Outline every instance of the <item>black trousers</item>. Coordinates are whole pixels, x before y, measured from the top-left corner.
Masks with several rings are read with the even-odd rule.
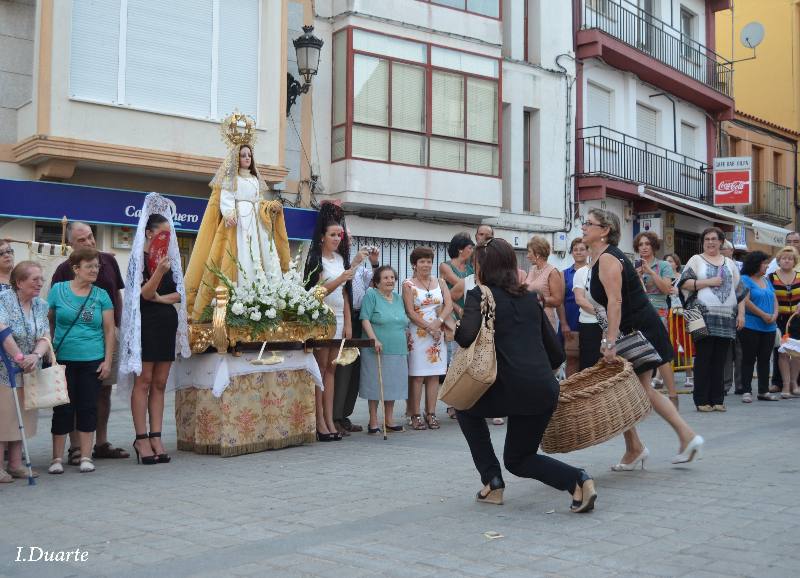
[[[59,363],[65,366],[65,372],[70,403],[54,407],[52,420],[51,431],[52,435],[63,435],[71,433],[74,429],[87,433],[96,431],[98,404],[98,397],[103,383],[98,379],[99,374],[97,370],[103,359],[85,362],[59,360]]]
[[[598,323],[579,323],[579,371],[594,366],[601,358],[600,348],[602,339],[602,329]]]
[[[757,360],[758,394],[767,394],[769,389],[770,362],[775,340],[775,331],[765,332],[744,328],[738,332],[738,337],[741,344],[742,353],[741,372],[742,370],[741,393],[752,393],[752,380],[753,372]]]
[[[572,493],[582,471],[550,457],[537,453],[544,433],[555,409],[550,412],[528,416],[508,416],[504,455],[504,464],[509,472],[519,477],[536,479],[554,488]],[[488,426],[485,418],[472,416],[460,410],[457,414],[459,424],[469,446],[476,467],[485,486],[496,476],[502,478],[501,467],[493,448]]]
[[[352,414],[357,400],[360,384],[360,371],[361,359],[359,355],[353,363],[345,366],[337,366],[335,372],[333,415],[334,424],[341,427],[347,427],[352,425],[349,418]],[[353,340],[362,337],[362,327],[360,319],[360,311],[354,311],[352,319]]]
[[[724,367],[729,349],[732,343],[732,339],[710,336],[694,342],[696,354],[694,362],[695,382],[693,394],[695,406],[714,405],[724,405],[724,390],[723,385]]]

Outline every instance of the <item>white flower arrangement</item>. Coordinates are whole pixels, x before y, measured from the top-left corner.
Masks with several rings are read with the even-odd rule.
[[[253,337],[268,330],[277,328],[281,321],[296,322],[307,326],[327,327],[336,321],[330,310],[314,296],[314,290],[307,291],[304,287],[305,282],[300,271],[299,250],[298,255],[290,264],[288,271],[282,274],[279,263],[273,263],[269,271],[265,271],[260,262],[255,262],[255,279],[250,279],[235,256],[228,253],[235,264],[243,280],[240,285],[225,276],[214,263],[207,268],[228,288],[230,297],[227,307],[226,323],[231,326],[246,326],[251,328]],[[208,305],[199,319],[199,323],[209,323],[213,317],[213,307]]]

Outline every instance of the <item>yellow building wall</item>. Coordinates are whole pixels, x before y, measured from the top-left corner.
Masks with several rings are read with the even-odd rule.
[[[734,64],[734,94],[736,109],[776,124],[796,131],[800,130],[800,0],[733,0],[734,8],[716,13],[716,52],[723,57],[734,60],[752,57],[754,51],[742,45],[740,38],[741,31],[748,23],[756,21],[763,25],[766,32],[764,40],[757,48],[757,59]]]

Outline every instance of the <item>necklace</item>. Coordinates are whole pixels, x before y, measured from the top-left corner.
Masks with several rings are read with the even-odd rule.
[[[431,279],[429,279],[428,284],[424,285],[426,290],[426,299],[430,299],[432,298],[432,294],[430,289]],[[417,275],[416,277],[421,284],[423,284],[423,282]]]
[[[532,268],[533,273],[538,276],[539,275],[543,272],[544,269],[541,269],[537,266],[539,265],[534,264]]]
[[[326,255],[322,254],[322,257],[328,261],[330,262],[334,262],[335,260],[335,254],[332,254],[332,256],[330,259],[324,256]]]
[[[389,303],[393,303],[393,296],[392,292],[389,292],[389,297],[385,296],[382,292],[379,291],[379,294]]]

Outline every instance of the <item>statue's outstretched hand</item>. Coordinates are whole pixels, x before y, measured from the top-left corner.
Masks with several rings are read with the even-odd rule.
[[[237,224],[237,218],[234,216],[227,218],[226,223],[227,227],[235,227]]]
[[[271,205],[270,210],[273,214],[281,213],[282,209],[282,205],[280,203],[276,202]]]

